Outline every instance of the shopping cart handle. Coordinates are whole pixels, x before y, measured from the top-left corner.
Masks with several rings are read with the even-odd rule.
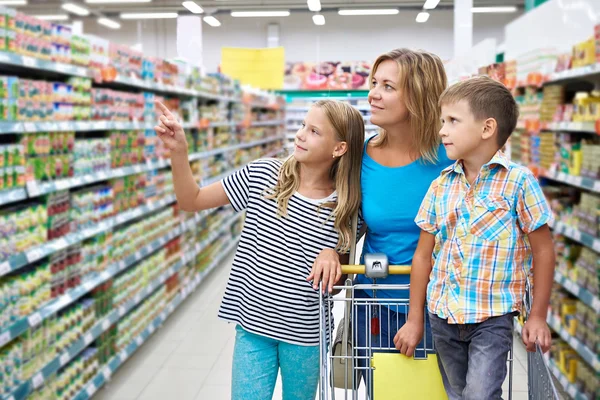
[[[411,271],[411,265],[390,265],[388,274],[393,275],[409,275]],[[343,274],[365,274],[366,269],[365,265],[342,265],[341,268]]]

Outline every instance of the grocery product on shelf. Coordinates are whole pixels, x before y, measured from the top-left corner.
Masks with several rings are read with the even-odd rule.
[[[48,215],[47,206],[40,204],[34,204],[27,206],[17,206],[4,209],[0,209],[1,230],[0,233],[0,262],[4,261],[14,254],[25,251],[46,241],[48,237]]]

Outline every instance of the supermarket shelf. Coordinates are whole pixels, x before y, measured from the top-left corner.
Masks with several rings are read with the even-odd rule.
[[[211,122],[210,125],[211,128],[226,127],[231,127],[236,126],[236,123],[232,121],[225,121],[223,122]]]
[[[548,129],[554,131],[559,131],[576,132],[596,134],[596,127],[594,122],[557,122],[548,124]]]
[[[275,136],[275,137],[263,139],[251,142],[225,147],[204,152],[196,153],[189,156],[189,160],[193,161],[202,159],[227,152],[236,150],[249,148],[266,144],[283,139],[279,136]]]
[[[600,74],[600,63],[596,64],[578,68],[571,69],[561,72],[551,74],[548,80],[544,83],[555,83],[560,81],[567,80],[587,78]]]
[[[285,109],[286,111],[295,112],[307,112],[311,109],[310,108],[309,106],[303,107],[287,107],[287,105]],[[369,106],[352,106],[355,108],[360,111],[371,111],[371,107]]]
[[[592,191],[593,192],[600,193],[600,180],[597,180],[585,177],[569,175],[562,172],[544,171],[541,176],[552,180]]]
[[[251,123],[252,128],[253,127],[270,126],[277,126],[285,124],[285,120],[276,120],[274,121],[255,121]]]
[[[550,226],[556,232],[563,235],[584,245],[600,253],[600,238],[597,238],[580,231],[578,229],[571,227],[564,223],[559,221],[551,223]]]
[[[8,189],[0,191],[0,205],[3,205],[27,199],[27,194],[25,188],[17,188],[15,189]]]
[[[581,300],[584,303],[592,308],[598,313],[600,314],[600,299],[587,290],[578,285],[577,283],[569,279],[559,272],[555,272],[555,281],[561,285],[571,293]]]
[[[587,396],[581,393],[574,384],[569,383],[567,378],[560,370],[554,361],[555,360],[549,359],[549,368],[552,373],[563,387],[567,393],[572,399],[577,400],[591,400]]]
[[[85,132],[111,130],[150,130],[154,129],[155,123],[147,122],[109,121],[65,121],[63,122],[0,122],[0,134],[21,134],[41,132],[68,132],[72,131],[79,132]],[[195,127],[199,124],[196,122],[187,122],[181,125],[188,130]]]
[[[96,224],[92,227],[84,229],[80,231],[68,234],[60,238],[50,241],[26,251],[12,256],[7,260],[0,264],[0,277],[17,270],[27,265],[57,252],[63,250],[72,245],[111,229],[126,222],[154,212],[176,201],[174,194],[156,202],[147,204],[120,214],[114,217],[109,218]]]
[[[112,358],[102,370],[92,379],[90,383],[74,397],[74,400],[89,400],[103,385],[109,381],[112,376],[124,363],[127,359],[133,355],[143,344],[164,322],[167,318],[200,284],[223,260],[236,247],[238,238],[236,238],[225,248],[221,250],[219,255],[215,259],[205,270],[197,274],[193,281],[183,287],[181,291],[155,320],[150,323],[148,327],[116,356]]]
[[[19,400],[24,399],[34,390],[42,386],[44,382],[74,358],[97,338],[136,306],[149,296],[169,278],[179,271],[205,249],[211,243],[229,228],[239,218],[239,214],[228,220],[220,229],[212,234],[204,241],[198,244],[192,254],[183,255],[181,260],[164,272],[147,286],[131,300],[124,305],[113,311],[99,321],[80,339],[73,344],[64,352],[52,360],[29,380],[18,387],[10,395],[6,397],[6,400]],[[121,272],[121,269],[114,274]]]
[[[289,131],[296,131],[300,129],[301,127],[301,125],[286,125],[286,129]],[[378,130],[379,128],[378,126],[370,124],[366,124],[365,126],[365,130],[367,131],[372,130]]]
[[[81,67],[49,61],[42,60],[27,56],[24,56],[8,52],[0,51],[0,64],[8,65],[51,72],[75,76],[92,78],[94,76],[89,69]]]
[[[548,316],[547,322],[549,326],[557,333],[597,372],[600,372],[600,359],[590,348],[586,346],[582,343],[576,338],[570,335],[561,325],[559,317],[552,314]]]

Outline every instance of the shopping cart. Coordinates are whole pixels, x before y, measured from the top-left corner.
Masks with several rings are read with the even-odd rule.
[[[404,324],[403,315],[407,315],[409,300],[406,294],[410,285],[378,285],[376,280],[395,274],[410,274],[410,266],[388,266],[385,255],[365,255],[365,265],[342,266],[342,273],[350,275],[344,285],[334,287],[334,292],[345,291],[345,295],[329,295],[321,296],[320,304],[321,360],[319,395],[320,400],[339,399],[361,399],[384,400],[399,399],[430,400],[447,399],[438,365],[434,346],[426,323],[424,327],[424,338],[417,348],[414,357],[409,358],[401,354],[394,348],[393,339],[397,331]],[[542,352],[538,345],[538,351],[529,355],[529,399],[560,399],[557,395]],[[364,274],[373,279],[373,285],[352,285],[350,274]],[[508,360],[508,371],[509,381],[508,400],[512,399],[513,376],[513,350],[511,345]],[[336,334],[333,314],[334,305],[345,310]],[[356,341],[355,329],[364,329],[366,333],[366,345],[360,347]],[[400,294],[394,298],[380,298],[376,297],[377,289]],[[356,327],[358,313],[365,313],[364,326]],[[366,298],[355,295],[361,290],[374,292],[374,296]],[[386,314],[388,318],[372,318]]]

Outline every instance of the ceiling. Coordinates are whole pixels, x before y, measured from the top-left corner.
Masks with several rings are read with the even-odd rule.
[[[300,12],[308,12],[306,0],[195,0],[198,4],[204,8],[207,13],[214,13],[229,12],[233,10],[288,10]],[[84,4],[84,0],[71,0],[82,5],[98,13],[109,14],[114,14],[125,11],[130,12],[178,12],[183,15],[189,12],[181,5],[183,0],[153,0],[149,3]],[[393,7],[403,9],[416,10],[421,9],[426,0],[321,0],[322,11],[334,11],[340,8],[370,8]],[[28,0],[29,5],[17,8],[28,14],[51,14],[59,12],[61,3],[65,0]],[[525,0],[473,0],[474,6],[517,6],[522,8]],[[453,0],[441,0],[438,6],[439,9],[450,9],[453,4]]]

